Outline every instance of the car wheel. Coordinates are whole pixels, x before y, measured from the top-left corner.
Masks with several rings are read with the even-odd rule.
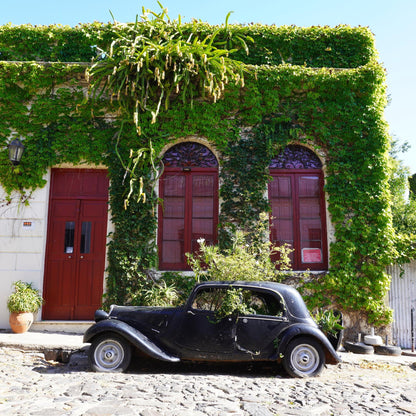
[[[314,339],[307,337],[301,337],[293,340],[288,344],[283,357],[283,366],[285,370],[290,376],[299,378],[308,377],[314,377],[319,375],[323,369],[325,362],[325,355],[322,346]]]
[[[96,338],[92,343],[89,350],[89,358],[91,369],[97,372],[124,372],[128,367],[131,360],[131,345],[126,340],[119,336],[111,334],[111,335],[105,334]]]

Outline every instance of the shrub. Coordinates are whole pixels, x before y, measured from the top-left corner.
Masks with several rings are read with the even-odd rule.
[[[277,247],[272,244],[268,237],[268,215],[264,213],[260,215],[260,220],[252,233],[246,233],[240,230],[233,232],[231,236],[231,247],[223,250],[217,245],[207,245],[204,239],[198,240],[200,247],[198,254],[187,254],[189,263],[196,276],[197,281],[204,279],[220,281],[236,281],[240,280],[245,281],[262,281],[266,280],[277,281],[281,281],[290,269],[290,261],[289,256],[291,249],[286,245]],[[274,263],[271,258],[278,254],[279,260]]]
[[[33,288],[32,284],[20,281],[18,281],[13,283],[14,288],[15,292],[8,297],[7,306],[11,313],[27,312],[36,313],[43,304],[43,299],[38,290]]]

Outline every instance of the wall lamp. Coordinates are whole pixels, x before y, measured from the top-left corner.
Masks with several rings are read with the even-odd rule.
[[[25,147],[22,142],[18,139],[14,139],[9,143],[8,148],[9,155],[9,159],[13,166],[17,166],[20,162],[25,149]]]

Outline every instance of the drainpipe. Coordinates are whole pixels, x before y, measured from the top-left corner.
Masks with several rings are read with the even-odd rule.
[[[414,312],[415,308],[413,306],[411,309],[411,336],[412,352],[416,351],[415,350],[415,342],[414,325]]]

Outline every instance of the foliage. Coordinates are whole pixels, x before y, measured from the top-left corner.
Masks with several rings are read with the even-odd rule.
[[[199,246],[199,252],[196,254],[187,253],[189,263],[198,281],[203,277],[209,280],[228,281],[259,281],[266,280],[281,281],[290,269],[290,261],[289,256],[290,250],[286,245],[278,247],[273,246],[268,237],[267,232],[267,224],[268,216],[263,213],[255,230],[252,235],[237,229],[231,237],[231,247],[221,250],[218,245],[207,245],[203,239],[198,240]],[[272,262],[271,257],[279,252],[279,259],[277,263]]]
[[[406,143],[402,146],[398,145],[397,141],[393,141],[392,148],[390,152],[389,165],[390,170],[389,185],[392,197],[392,210],[393,226],[397,233],[411,235],[416,232],[416,200],[411,189],[411,182],[410,170],[399,158],[399,154],[407,151],[408,147]]]
[[[43,299],[38,290],[33,288],[31,283],[28,283],[20,281],[13,282],[14,292],[8,297],[7,304],[8,309],[12,313],[27,312],[36,313],[43,304]]]
[[[109,50],[102,50],[101,59],[86,71],[92,78],[92,92],[105,92],[116,98],[122,112],[132,115],[140,134],[141,127],[138,123],[138,112],[149,111],[152,115],[152,123],[155,123],[161,108],[168,109],[170,100],[174,97],[179,97],[184,103],[209,94],[216,102],[222,95],[227,84],[232,82],[243,85],[242,68],[237,62],[228,59],[229,49],[220,49],[213,44],[219,30],[202,38],[198,32],[192,30],[188,38],[184,38],[181,19],[171,20],[167,15],[167,10],[162,8],[160,14],[143,10],[142,20],[133,25],[116,23],[111,27],[112,42]],[[244,45],[244,40],[240,38]]]
[[[105,297],[106,306],[115,303],[127,303],[135,293],[139,292],[148,281],[147,270],[157,266],[157,257],[154,238],[156,226],[155,206],[156,202],[156,197],[152,190],[151,167],[142,165],[139,175],[146,179],[146,192],[148,196],[144,201],[139,199],[140,186],[135,182],[132,194],[126,206],[125,202],[131,186],[125,183],[125,171],[118,158],[114,155],[109,157],[107,163],[111,180],[110,189],[110,202],[114,231],[108,249],[107,289]]]
[[[410,197],[414,199],[416,199],[416,174],[414,174],[408,178],[409,184]]]
[[[248,295],[250,295],[250,291],[243,291],[242,289],[230,288],[225,292],[224,296],[221,300],[221,303],[215,311],[215,318],[217,322],[226,317],[233,316],[252,314],[254,313],[254,309],[249,306],[249,300]]]
[[[341,323],[340,315],[331,310],[318,309],[314,314],[313,317],[316,322],[322,331],[326,334],[330,334],[336,336],[338,332],[344,329]]]
[[[153,287],[149,289],[144,292],[145,305],[172,306],[176,305],[178,301],[179,297],[178,293],[173,285],[167,285],[165,281],[161,281],[160,283],[155,283]]]
[[[189,296],[189,295],[197,282],[195,276],[186,276],[181,273],[177,272],[164,272],[161,278],[167,285],[174,286],[177,294],[178,294],[177,305],[181,305],[185,303]]]
[[[148,276],[143,276],[134,287],[129,288],[128,293],[129,303],[133,305],[161,306],[166,307],[179,306],[184,304],[187,300],[196,282],[195,276],[187,277],[179,273],[169,272],[165,272],[160,278],[156,278]]]
[[[410,176],[410,169],[403,164],[399,157],[401,153],[407,152],[409,146],[406,142],[400,146],[397,140],[393,140],[389,160],[389,185],[391,192],[391,203],[393,225],[395,232],[395,248],[397,253],[396,262],[400,265],[409,262],[416,257],[416,199],[411,189],[412,181],[412,176]]]
[[[162,10],[158,13],[143,9],[140,23],[137,19],[134,25],[115,22],[110,31],[112,42],[108,49],[100,50],[99,60],[86,70],[87,79],[91,78],[91,90],[93,98],[98,99],[104,94],[117,104],[116,110],[122,120],[133,121],[138,135],[142,134],[141,118],[138,114],[147,112],[151,114],[151,124],[155,124],[161,109],[167,111],[171,100],[179,97],[183,104],[189,101],[192,105],[195,98],[211,97],[215,103],[221,97],[227,85],[231,83],[244,85],[241,63],[228,59],[229,49],[220,49],[213,44],[220,29],[202,38],[196,30],[191,31],[188,38],[184,38],[183,27],[180,17],[176,20],[170,20],[166,10],[159,4]],[[134,150],[130,150],[129,165],[124,164],[118,152],[118,155],[130,178],[130,190],[125,201],[127,205],[134,190],[134,182],[138,181],[140,185],[138,199],[146,198],[142,176],[138,175],[138,165],[150,164],[157,179],[152,141],[149,136],[147,146]],[[236,36],[236,40],[247,49],[244,38]],[[122,138],[123,123],[119,132],[118,139]],[[226,17],[225,30],[228,28]]]
[[[128,25],[95,23],[74,28],[60,27],[4,26],[0,28],[0,57],[11,62],[0,62],[0,104],[2,116],[0,123],[0,180],[7,197],[2,203],[8,203],[16,196],[25,202],[33,191],[44,186],[48,168],[62,163],[106,165],[111,179],[110,206],[114,230],[108,250],[108,269],[106,303],[128,303],[138,291],[150,284],[149,269],[157,268],[157,254],[155,245],[157,196],[154,192],[156,157],[166,145],[184,137],[203,137],[222,153],[221,179],[220,242],[222,250],[231,250],[235,229],[242,230],[245,237],[254,231],[262,213],[270,209],[265,197],[270,159],[290,143],[304,144],[324,156],[327,201],[336,240],[330,245],[330,271],[305,286],[311,307],[321,307],[332,303],[341,310],[359,310],[367,313],[371,323],[380,324],[389,321],[391,313],[383,304],[390,283],[384,267],[394,261],[407,239],[395,240],[392,218],[387,166],[389,142],[383,111],[386,102],[384,69],[377,63],[373,37],[369,29],[341,26],[334,28],[311,28],[226,25],[213,27],[201,22],[178,24],[156,16],[156,21],[135,22]],[[189,64],[194,40],[197,49],[211,42],[213,62],[222,62],[214,56],[219,51],[228,51],[228,64],[239,72],[243,61],[244,87],[230,83],[221,90],[221,98],[214,104],[212,99],[195,97],[202,92],[199,78],[189,73],[190,89],[194,92],[193,103],[170,94],[166,111],[162,100],[155,124],[152,112],[157,114],[161,91],[166,97],[169,86],[157,83],[156,69],[166,56],[163,51],[153,67],[149,61],[149,81],[155,94],[151,103],[140,102],[136,120],[135,92],[132,99],[134,105],[123,110],[117,100],[108,100],[105,94],[93,100],[85,100],[85,64],[77,63],[96,57],[95,68],[105,68],[110,52],[103,56],[100,50],[109,52],[113,41],[113,57],[120,60],[120,70],[129,68],[119,58],[136,39],[137,30],[143,30],[144,48],[156,48],[149,43],[151,26],[160,25],[179,33],[173,41],[181,42]],[[14,136],[23,136],[26,150],[22,163],[13,171],[8,163],[6,145]],[[171,41],[154,27],[164,49]],[[245,39],[250,52],[247,56],[243,45],[238,38]],[[164,80],[171,79],[173,67],[169,67]],[[127,44],[120,42],[125,32]],[[137,134],[137,126],[141,126],[141,136]],[[46,64],[39,61],[62,61]]]
[[[324,67],[333,68],[357,68],[375,60],[377,53],[374,47],[374,36],[368,27],[350,27],[343,24],[333,28],[328,26],[323,27],[271,26],[259,24],[239,25],[229,25],[220,28],[195,20],[190,23],[182,23],[183,40],[194,34],[203,38],[218,33],[213,44],[222,49],[233,49],[232,43],[240,37],[253,39],[249,56],[243,49],[236,50],[229,54],[231,58],[248,64],[261,65],[279,65],[283,63],[318,68]],[[116,22],[110,23],[95,22],[82,24],[73,28],[61,25],[41,26],[24,25],[16,26],[9,24],[0,27],[0,59],[6,61],[80,62],[90,62],[91,58],[101,57],[100,50],[108,50],[114,39],[114,26],[118,27],[119,32],[128,31],[135,26],[135,22],[123,26]]]

